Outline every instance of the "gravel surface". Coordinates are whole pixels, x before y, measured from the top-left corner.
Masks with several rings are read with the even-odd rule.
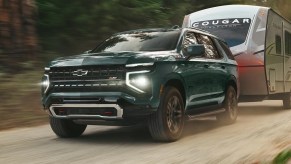
[[[222,126],[217,124],[213,118],[202,118],[186,123],[185,132],[183,138],[177,142],[167,143],[160,143],[152,141],[147,129],[141,126],[124,127],[98,126],[89,126],[85,132],[81,137],[72,139],[61,139],[56,137],[48,125],[39,126],[30,128],[14,129],[0,132],[0,163],[69,163],[146,163],[150,164],[159,163],[207,163],[211,164],[224,163],[267,163],[271,162],[275,155],[291,145],[291,111],[282,109],[282,101],[265,101],[258,103],[241,103],[239,106],[239,116],[237,121],[234,125]]]

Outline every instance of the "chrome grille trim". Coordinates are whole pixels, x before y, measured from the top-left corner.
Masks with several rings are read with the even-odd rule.
[[[99,65],[97,66],[89,66],[69,67],[51,67],[49,71],[50,80],[53,82],[59,82],[66,81],[64,82],[71,81],[86,81],[107,80],[124,80],[125,78],[126,69],[124,65]]]
[[[49,108],[50,111],[53,117],[58,118],[67,118],[78,119],[87,118],[112,119],[122,119],[123,113],[123,109],[117,104],[52,104]],[[92,108],[92,110],[98,110],[98,108],[102,108],[106,107],[110,108],[115,108],[117,112],[117,115],[115,116],[111,116],[93,115],[82,115],[78,114],[61,116],[62,115],[57,115],[53,109],[57,107],[59,108],[62,107],[70,108],[70,107],[74,108],[78,107],[82,108]]]
[[[73,83],[75,84],[65,84],[67,85],[61,84],[53,84],[52,87],[55,88],[59,87],[68,88],[73,87],[77,87],[81,88],[80,87],[84,88],[93,87],[105,87],[118,86],[122,86],[126,83],[122,82],[120,83],[99,83],[89,84],[85,83],[79,84]]]

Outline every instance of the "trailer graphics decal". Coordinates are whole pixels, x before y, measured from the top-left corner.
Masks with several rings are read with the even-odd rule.
[[[245,24],[248,25],[251,23],[251,19],[247,18],[234,18],[232,19],[221,19],[205,21],[196,22],[192,23],[192,27],[197,28],[202,28],[200,27],[209,28],[213,28],[224,27],[226,28],[240,26]]]
[[[230,47],[236,46],[245,42],[246,37],[248,33],[251,22],[251,18],[233,18],[231,19],[221,19],[209,20],[205,21],[193,22],[191,23],[191,27],[194,28],[201,29],[209,32],[221,38],[224,38]]]

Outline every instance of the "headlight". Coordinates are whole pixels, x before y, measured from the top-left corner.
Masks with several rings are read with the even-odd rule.
[[[126,67],[132,67],[145,66],[152,66],[155,64],[153,63],[138,63],[134,64],[127,64]]]
[[[151,88],[151,81],[148,76],[144,75],[144,73],[151,72],[146,70],[144,71],[128,72],[126,75],[126,82],[127,86],[128,86],[141,93],[149,92]]]
[[[138,86],[143,88],[148,86],[149,85],[149,81],[147,77],[141,76],[137,76],[139,77],[135,77],[131,79],[130,80],[130,81],[133,85]]]
[[[49,76],[45,74],[42,79],[41,86],[42,93],[46,93],[50,85],[49,78]]]

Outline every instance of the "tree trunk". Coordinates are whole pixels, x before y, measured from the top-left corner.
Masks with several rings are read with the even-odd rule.
[[[38,49],[38,41],[36,31],[36,7],[33,0],[0,0],[0,65],[4,66],[8,64],[14,64],[11,62],[20,61],[32,60],[36,58],[36,54]]]

